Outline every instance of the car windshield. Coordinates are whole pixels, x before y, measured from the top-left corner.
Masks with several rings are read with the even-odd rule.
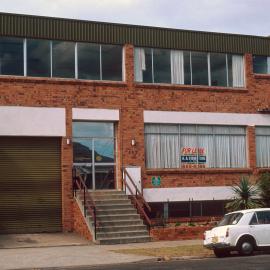
[[[231,213],[233,214],[228,214],[223,217],[223,219],[219,222],[217,226],[220,226],[233,225],[237,224],[243,215],[243,213]]]

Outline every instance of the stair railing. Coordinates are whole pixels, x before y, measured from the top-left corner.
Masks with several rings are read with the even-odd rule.
[[[72,171],[73,187],[73,196],[76,197],[78,191],[80,193],[78,194],[83,194],[82,206],[83,206],[84,217],[87,217],[87,213],[89,213],[94,223],[94,240],[96,240],[97,223],[96,212],[96,206],[94,201],[86,185],[87,174],[77,167],[73,167]]]
[[[130,194],[131,195],[128,195],[132,197],[132,201],[139,214],[143,217],[149,228],[150,228],[152,224],[151,220],[147,214],[145,210],[145,207],[150,213],[151,211],[151,209],[149,205],[145,200],[141,192],[135,184],[132,178],[126,169],[127,168],[123,168],[122,170],[123,174],[123,178],[124,190],[126,191],[128,190]],[[128,179],[129,181],[126,180]],[[134,191],[135,189],[135,193]]]

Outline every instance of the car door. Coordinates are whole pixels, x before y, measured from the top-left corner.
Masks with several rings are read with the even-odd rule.
[[[250,234],[252,234],[255,238],[258,246],[270,246],[270,211],[265,211],[261,210],[263,211],[256,211],[253,216],[252,218],[249,226]]]

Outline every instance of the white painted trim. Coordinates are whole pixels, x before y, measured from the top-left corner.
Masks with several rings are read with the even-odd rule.
[[[233,192],[231,187],[225,186],[208,186],[204,187],[194,187],[172,188],[144,188],[143,193],[144,197],[147,202],[165,202],[169,201],[173,202],[180,201],[187,201],[192,200],[196,201],[217,200],[230,200],[233,196]]]
[[[74,47],[75,53],[75,79],[78,79],[78,44],[76,41],[75,45],[75,49]]]
[[[270,115],[264,114],[252,114],[230,113],[222,113],[200,112],[184,112],[162,111],[144,111],[144,123],[164,123],[195,124],[223,125],[232,125],[253,126],[257,125],[258,126],[270,126]]]
[[[23,42],[23,51],[24,67],[24,76],[27,76],[27,39],[24,39]]]
[[[123,45],[122,50],[122,81],[126,82],[126,49]]]
[[[72,111],[72,119],[75,120],[84,120],[103,121],[119,121],[119,110],[109,109],[89,109],[77,108],[73,108]]]
[[[12,106],[0,106],[0,136],[54,136],[59,137],[66,136],[66,119],[65,108],[32,107]]]

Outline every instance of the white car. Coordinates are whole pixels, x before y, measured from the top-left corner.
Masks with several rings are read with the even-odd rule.
[[[230,251],[236,250],[242,255],[251,255],[254,250],[259,250],[265,248],[270,248],[270,208],[258,208],[256,209],[252,209],[244,210],[233,212],[226,214],[216,227],[204,233],[204,247],[211,249],[213,249],[214,253],[217,257],[223,257],[228,255]]]

